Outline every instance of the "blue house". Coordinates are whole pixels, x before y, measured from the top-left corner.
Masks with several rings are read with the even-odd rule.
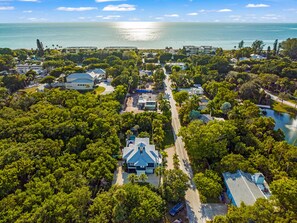
[[[159,152],[155,149],[155,145],[151,145],[149,142],[149,138],[135,138],[135,140],[129,140],[127,141],[127,145],[128,146],[123,149],[123,158],[125,162],[127,165],[128,172],[135,172],[139,175],[143,173],[148,174],[152,174],[157,166],[161,165],[162,161],[162,158]]]
[[[246,173],[240,170],[235,173],[231,173],[227,172],[223,173],[224,182],[226,186],[227,190],[227,195],[229,199],[233,205],[239,207],[242,201],[247,205],[253,205],[258,198],[264,198],[268,199],[271,195],[268,185],[265,180],[263,173],[257,173],[253,175],[249,173]]]

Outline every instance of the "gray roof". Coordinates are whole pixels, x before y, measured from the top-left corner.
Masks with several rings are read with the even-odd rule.
[[[227,186],[233,198],[236,205],[236,206],[240,206],[241,202],[243,202],[247,205],[253,205],[258,198],[267,198],[265,195],[256,184],[252,180],[252,175],[248,173],[245,173],[239,170],[237,172],[232,174],[228,172],[224,173],[223,174],[224,179]]]
[[[92,80],[95,78],[91,77],[93,76],[87,73],[73,73],[66,77],[67,81],[67,82],[71,82],[77,79],[88,79]]]
[[[96,74],[106,74],[106,71],[102,69],[97,69],[99,68],[92,70],[89,71],[89,73],[94,72]]]
[[[76,79],[70,82],[73,83],[91,83],[89,84],[94,83],[94,81],[90,79],[83,78],[77,79]]]

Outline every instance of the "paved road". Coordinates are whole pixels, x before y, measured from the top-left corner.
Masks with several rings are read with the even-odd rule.
[[[288,101],[283,100],[267,91],[268,90],[264,90],[266,94],[270,96],[272,100],[279,102],[291,107],[296,108],[297,106],[297,104],[292,103]]]
[[[191,223],[201,223],[205,221],[202,217],[202,207],[199,195],[197,190],[192,180],[193,178],[193,173],[190,165],[189,158],[185,149],[184,144],[181,138],[177,136],[178,133],[181,127],[175,100],[173,98],[169,77],[168,74],[165,81],[166,89],[165,93],[170,95],[170,102],[172,114],[172,123],[175,140],[176,153],[179,156],[181,169],[189,176],[190,180],[190,188],[187,190],[185,199],[186,199],[187,210],[189,221]]]

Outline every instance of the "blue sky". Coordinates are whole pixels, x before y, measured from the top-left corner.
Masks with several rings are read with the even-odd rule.
[[[0,0],[0,22],[89,22],[134,21],[150,21],[173,22],[274,22],[297,22],[297,0]]]

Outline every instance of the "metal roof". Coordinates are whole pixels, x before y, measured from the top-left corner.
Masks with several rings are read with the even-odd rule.
[[[243,202],[247,205],[253,205],[258,198],[267,198],[265,195],[252,179],[252,175],[248,173],[245,173],[239,170],[235,173],[228,173],[230,172],[223,173],[223,176],[226,184],[233,198],[236,205],[236,206],[240,206],[241,202]]]

